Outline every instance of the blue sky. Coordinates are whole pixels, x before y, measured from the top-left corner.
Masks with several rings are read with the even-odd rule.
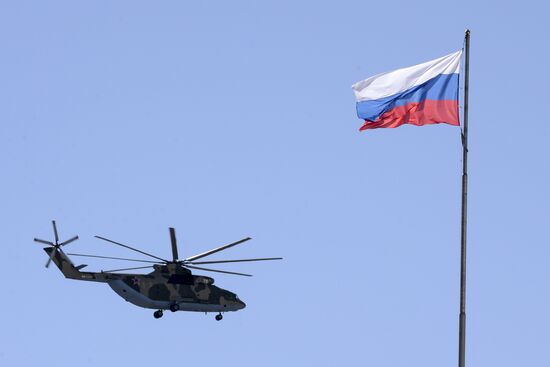
[[[465,28],[472,29],[470,116],[470,177],[467,366],[547,366],[550,329],[548,281],[550,129],[545,115],[548,55],[547,5],[542,2],[411,2],[311,1],[218,2],[68,1],[7,1],[0,3],[0,165],[2,172],[0,220],[4,234],[3,295],[0,307],[0,364],[30,366],[55,362],[57,366],[148,365],[152,363],[263,366],[298,365],[440,366],[457,364],[461,149],[459,128],[448,126],[404,127],[360,133],[351,84],[372,75],[439,57],[461,48]],[[250,235],[254,240],[215,258],[283,256],[283,262],[229,265],[218,268],[253,273],[253,278],[216,275],[216,284],[237,293],[248,306],[216,323],[212,315],[177,312],[154,321],[151,311],[127,304],[105,285],[65,280],[56,268],[44,269],[46,256],[31,238],[52,238],[50,219],[57,219],[62,238],[78,234],[81,239],[70,245],[70,251],[118,256],[132,255],[93,238],[101,234],[164,257],[170,254],[168,226],[176,227],[181,254],[188,256]],[[93,270],[115,268],[126,263],[86,261]]]

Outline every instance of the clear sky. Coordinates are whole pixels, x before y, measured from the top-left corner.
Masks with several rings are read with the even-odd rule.
[[[0,305],[0,364],[4,366],[144,366],[149,365],[300,366],[454,366],[457,362],[459,274],[461,145],[459,128],[444,125],[377,130],[360,133],[351,84],[374,74],[430,60],[461,49],[465,28],[471,28],[470,180],[467,366],[548,366],[550,338],[549,249],[550,126],[545,111],[549,81],[548,8],[545,2],[461,1],[463,2],[276,1],[161,1],[4,1],[0,2],[0,167],[2,171],[0,217],[3,238],[2,293]],[[57,219],[62,238],[79,235],[68,251],[118,256],[135,255],[93,238],[100,234],[167,258],[170,254],[168,226],[176,226],[181,255],[188,256],[250,235],[254,240],[212,258],[283,256],[283,262],[231,264],[217,268],[254,273],[253,279],[217,274],[215,283],[238,294],[248,306],[216,323],[212,315],[179,312],[155,321],[151,311],[126,303],[106,285],[65,280],[55,267],[45,270],[46,255],[32,237],[53,238],[50,220]],[[84,261],[93,270],[126,267],[127,263]]]

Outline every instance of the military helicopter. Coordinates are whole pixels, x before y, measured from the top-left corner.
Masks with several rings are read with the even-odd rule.
[[[43,249],[49,257],[46,264],[46,269],[53,261],[66,278],[78,280],[107,283],[120,297],[137,306],[157,310],[152,314],[157,320],[163,316],[163,310],[178,311],[213,312],[218,314],[214,317],[218,321],[223,319],[222,312],[237,311],[247,306],[236,294],[224,289],[214,286],[214,279],[206,276],[192,274],[191,269],[250,277],[253,275],[247,274],[199,267],[194,265],[242,262],[280,260],[280,257],[230,260],[196,261],[213,254],[243,243],[251,239],[250,237],[183,259],[179,259],[175,231],[174,227],[169,229],[172,251],[172,260],[167,260],[121,243],[99,236],[94,237],[110,243],[136,252],[156,260],[146,260],[94,255],[70,253],[65,254],[61,248],[80,238],[76,236],[60,243],[56,223],[52,220],[55,242],[35,238],[34,242],[49,245]],[[152,265],[95,272],[80,271],[88,265],[74,265],[67,255],[74,256],[108,259],[147,263]],[[153,267],[153,271],[147,274],[117,273],[124,271],[143,269]]]

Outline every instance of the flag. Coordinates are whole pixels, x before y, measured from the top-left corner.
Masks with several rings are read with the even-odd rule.
[[[352,86],[357,102],[356,106],[358,117],[366,121],[360,130],[379,128],[394,128],[405,124],[420,125],[443,123],[459,126],[458,99],[459,73],[462,50],[443,57],[420,64],[380,74],[356,83]]]

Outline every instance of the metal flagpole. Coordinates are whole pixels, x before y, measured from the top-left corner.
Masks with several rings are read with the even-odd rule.
[[[470,32],[467,28],[465,32],[465,61],[464,98],[464,109],[463,118],[464,122],[462,134],[463,156],[462,194],[461,240],[461,264],[460,287],[460,305],[459,328],[459,367],[465,367],[465,350],[466,318],[465,306],[466,298],[466,249],[467,227],[467,186],[468,182],[467,167],[468,141],[468,104],[469,82],[469,59],[470,37]]]

